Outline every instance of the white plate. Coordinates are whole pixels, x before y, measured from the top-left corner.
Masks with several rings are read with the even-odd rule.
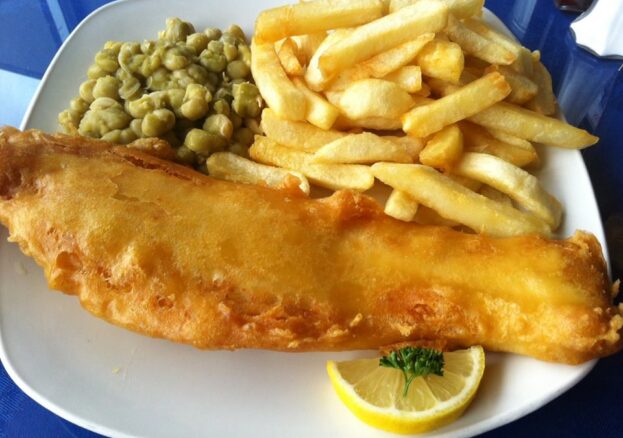
[[[0,352],[7,371],[23,390],[42,405],[64,418],[99,433],[118,436],[310,436],[371,437],[390,436],[360,423],[336,398],[325,372],[325,360],[376,354],[372,352],[287,354],[262,351],[208,352],[138,335],[98,320],[81,309],[77,300],[48,290],[41,270],[14,245],[5,243],[7,233],[3,228],[0,232]],[[221,2],[201,0],[135,0],[109,4],[89,16],[69,37],[51,64],[24,120],[22,128],[36,127],[49,131],[57,130],[56,116],[75,95],[95,52],[107,39],[131,40],[154,39],[168,16],[179,16],[194,23],[200,29],[206,26],[226,27],[232,22],[240,23],[248,33],[260,8],[267,7],[270,2],[242,1]],[[594,362],[575,367],[545,363],[516,355],[488,354],[486,371],[478,397],[463,417],[432,436],[467,436],[490,430],[533,411],[574,385],[590,370]],[[550,148],[542,152],[545,164],[540,179],[566,205],[566,219],[560,234],[568,235],[576,228],[592,231],[604,243],[599,214],[585,166],[578,152]],[[487,19],[501,26],[489,13]]]

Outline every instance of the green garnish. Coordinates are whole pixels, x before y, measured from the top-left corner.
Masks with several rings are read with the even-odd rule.
[[[405,378],[403,397],[406,397],[411,383],[417,377],[432,374],[443,376],[443,370],[444,362],[443,353],[433,349],[423,348],[406,347],[396,351],[392,351],[389,355],[380,358],[379,366],[398,369],[402,372]]]

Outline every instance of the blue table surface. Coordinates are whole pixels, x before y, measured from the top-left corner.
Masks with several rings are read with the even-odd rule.
[[[561,106],[569,121],[594,133],[601,138],[600,143],[582,152],[596,192],[601,213],[606,226],[614,275],[618,278],[623,271],[623,171],[623,145],[619,140],[623,135],[623,77],[621,61],[600,59],[577,47],[568,25],[578,16],[556,10],[553,0],[487,0],[486,6],[499,16],[528,49],[541,50],[543,61],[552,73],[555,91]],[[0,125],[8,124],[18,126],[37,86],[55,52],[74,27],[88,14],[108,0],[1,0],[0,8]],[[562,436],[623,437],[623,405],[619,396],[623,393],[623,353],[602,360],[582,382],[543,408],[519,420],[484,435],[488,437]],[[0,437],[91,437],[96,435],[64,420],[40,406],[23,393],[0,366]],[[211,0],[203,0],[208,7]]]

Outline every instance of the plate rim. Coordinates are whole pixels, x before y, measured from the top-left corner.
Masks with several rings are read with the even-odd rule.
[[[539,409],[559,397],[584,379],[593,370],[599,359],[594,359],[590,361],[576,366],[582,368],[574,377],[554,391],[525,406],[508,410],[494,417],[487,418],[457,430],[445,432],[440,430],[442,436],[472,436],[496,429],[519,419]],[[90,431],[108,436],[129,437],[135,436],[121,430],[93,421],[62,407],[50,398],[39,393],[36,388],[23,378],[13,364],[5,348],[4,334],[0,329],[0,359],[8,374],[18,387],[31,398],[46,409],[58,416]],[[132,3],[134,0],[115,0],[97,8],[90,13],[77,25],[63,42],[52,59],[35,92],[25,112],[20,125],[20,130],[27,129],[30,119],[50,76],[66,47],[79,31],[96,16],[108,9],[112,9],[126,3]],[[591,200],[595,206],[600,229],[590,231],[597,236],[602,248],[609,274],[611,278],[611,269],[608,250],[600,210],[596,199],[594,187],[588,173],[585,162],[579,150],[573,150],[568,152],[577,154],[585,177],[589,181]],[[490,10],[483,8],[484,12],[488,19],[494,20],[496,25],[512,35],[506,25]],[[0,246],[8,244],[0,242]]]

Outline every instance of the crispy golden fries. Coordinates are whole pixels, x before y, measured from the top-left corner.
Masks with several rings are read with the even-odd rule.
[[[538,92],[538,86],[526,76],[518,73],[510,67],[506,66],[496,66],[489,66],[485,71],[487,73],[496,71],[502,74],[511,87],[511,93],[507,96],[506,101],[519,105],[525,104],[536,96]]]
[[[502,134],[499,138],[494,135],[482,127],[468,122],[461,122],[460,128],[463,134],[465,147],[466,151],[487,153],[498,157],[518,167],[524,167],[538,160],[538,155],[531,143],[521,139],[513,139]]]
[[[520,205],[547,223],[552,229],[556,229],[560,224],[562,209],[558,201],[542,188],[537,178],[520,168],[492,155],[479,153],[467,152],[453,169],[454,173],[482,182],[506,194]]]
[[[479,192],[479,193],[488,198],[494,201],[502,203],[511,206],[513,205],[512,200],[509,196],[497,190],[492,187],[487,185],[483,185]]]
[[[331,104],[322,96],[309,89],[304,81],[300,78],[297,77],[292,79],[294,84],[304,95],[307,101],[306,110],[306,117],[307,121],[320,128],[326,130],[330,129],[341,112],[332,104]]]
[[[393,82],[400,86],[409,93],[415,93],[421,90],[422,86],[422,76],[420,67],[411,65],[402,67],[383,77],[384,80]]]
[[[418,210],[419,204],[410,196],[405,192],[393,189],[385,204],[384,211],[387,215],[406,222],[413,221]]]
[[[426,105],[416,107],[402,117],[404,131],[417,137],[424,137],[436,132],[448,125],[472,116],[502,100],[510,93],[511,89],[501,74],[495,73],[490,73],[446,96]]]
[[[342,91],[353,82],[358,80],[370,78],[383,78],[414,60],[417,55],[424,46],[434,38],[434,33],[425,33],[392,49],[381,53],[367,60],[357,64],[343,71],[329,84],[328,88],[332,91]]]
[[[288,118],[292,120],[305,120],[307,108],[306,97],[298,88],[294,86],[287,76],[282,67],[274,47],[273,43],[259,44],[254,40],[252,43],[252,62],[251,69],[257,86],[267,104],[278,114],[284,118]]]
[[[381,161],[404,163],[412,163],[414,160],[414,152],[417,154],[409,144],[392,141],[368,132],[358,134],[351,134],[336,140],[326,145],[315,152],[311,161],[315,163],[335,163],[358,164],[369,164]]]
[[[385,205],[385,213],[401,220],[480,231],[501,237],[532,232],[547,236],[559,225],[562,212],[559,202],[540,187],[536,178],[520,168],[533,169],[540,161],[533,142],[576,149],[595,143],[598,138],[549,116],[557,111],[550,75],[540,61],[540,52],[532,52],[481,19],[484,0],[301,0],[301,4],[272,9],[261,14],[257,21],[257,33],[253,45],[253,74],[269,108],[263,111],[260,135],[249,151],[254,160],[283,168],[290,180],[300,181],[287,172],[298,172],[319,186],[336,190],[342,188],[364,191],[373,186],[375,175],[394,189]],[[270,185],[277,186],[284,174],[270,174]],[[258,170],[252,168],[250,178],[262,179]],[[236,172],[226,169],[228,176]]]
[[[538,87],[538,91],[536,95],[526,106],[529,109],[548,116],[555,114],[557,110],[556,98],[552,89],[552,81],[551,76],[545,67],[540,61],[536,61],[533,66],[533,74],[531,78]]]
[[[454,124],[445,127],[434,135],[433,135],[419,155],[419,159],[421,163],[429,166],[447,171],[453,168],[454,164],[459,161],[463,152],[463,136],[458,126]]]
[[[365,79],[353,83],[347,88],[344,91],[339,99],[338,105],[343,114],[348,118],[354,120],[377,117],[391,119],[398,119],[411,108],[413,107],[414,103],[409,93],[400,86],[392,82],[378,79]]]
[[[458,44],[440,39],[435,39],[424,46],[417,56],[416,62],[420,67],[423,74],[430,77],[444,80],[454,84],[458,84],[464,67],[464,56],[461,48]]]
[[[236,182],[251,184],[266,185],[273,188],[282,189],[287,189],[293,187],[298,187],[302,193],[309,195],[310,191],[309,183],[306,177],[298,172],[287,170],[281,168],[263,165],[228,152],[213,153],[205,162],[211,177]]]
[[[465,24],[455,18],[451,15],[448,20],[447,33],[450,39],[460,45],[466,53],[492,64],[510,65],[518,58],[514,54],[504,47],[490,40],[468,28]]]
[[[401,9],[393,13],[358,27],[353,32],[329,47],[319,58],[318,67],[325,77],[331,78],[341,71],[353,65],[415,38],[420,35],[429,32],[437,32],[445,27],[448,19],[448,7],[438,0],[420,0],[416,4]]]
[[[474,15],[480,15],[482,9],[484,4],[484,0],[443,0],[448,7],[450,13],[456,17],[461,19],[470,17]],[[404,7],[405,7],[413,4],[420,0],[390,0],[389,5],[389,12],[392,13]]]
[[[324,130],[304,122],[297,122],[283,119],[276,115],[272,109],[265,108],[262,115],[261,127],[265,135],[279,144],[306,152],[315,152],[323,146],[347,135],[347,133],[331,130]]]
[[[300,76],[304,74],[304,68],[299,59],[300,55],[298,53],[299,50],[297,44],[290,38],[286,38],[282,43],[277,53],[282,66],[286,73],[291,76]]]
[[[372,21],[382,16],[385,6],[381,0],[318,0],[311,2],[307,2],[279,7],[263,11],[257,18],[255,28],[255,38],[261,42],[274,42],[288,36],[310,34],[331,29],[355,26]]]
[[[317,49],[311,57],[305,74],[305,80],[310,88],[315,91],[321,91],[325,88],[332,78],[325,74],[319,67],[319,59],[326,50],[340,40],[352,33],[352,29],[337,29],[322,40]]]
[[[292,40],[295,41],[299,49],[298,51],[299,59],[302,65],[308,64],[311,59],[313,55],[327,36],[327,33],[324,31],[314,33],[291,37]]]
[[[351,119],[342,115],[335,121],[334,128],[338,130],[354,131],[359,132],[363,129],[366,129],[382,131],[391,131],[398,130],[402,127],[400,119],[396,118],[372,117],[357,119]]]
[[[480,112],[469,118],[470,121],[486,127],[496,129],[511,135],[531,141],[564,148],[579,149],[595,144],[598,138],[581,129],[572,126],[560,120],[548,117],[538,113],[506,103],[501,102]]]
[[[256,161],[300,172],[304,175],[313,183],[319,186],[334,190],[349,189],[360,191],[366,191],[374,185],[374,178],[368,166],[344,164],[319,164],[311,162],[313,155],[281,145],[266,137],[256,136],[255,141],[249,151],[251,157]]]
[[[395,189],[405,191],[419,203],[435,210],[442,216],[467,226],[478,232],[494,236],[503,237],[521,234],[539,234],[548,237],[551,233],[546,223],[534,216],[497,202],[491,200],[466,188],[431,168],[423,165],[411,164],[377,163],[372,166],[374,176]]]

